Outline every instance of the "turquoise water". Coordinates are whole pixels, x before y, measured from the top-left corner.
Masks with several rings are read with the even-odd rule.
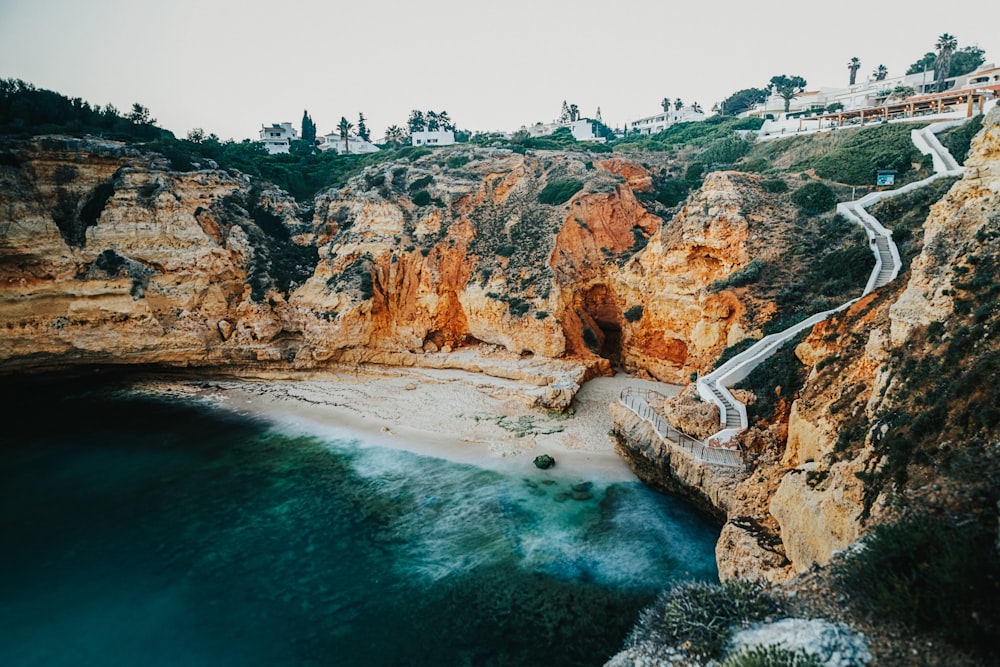
[[[123,665],[145,667],[211,665],[599,665],[619,648],[638,611],[663,587],[679,577],[715,578],[714,544],[719,528],[672,499],[650,492],[638,483],[592,484],[587,501],[565,497],[579,481],[541,472],[526,478],[354,441],[284,435],[263,424],[177,402],[160,402],[101,392],[55,391],[51,388],[9,390],[3,398],[11,420],[0,439],[0,666]]]

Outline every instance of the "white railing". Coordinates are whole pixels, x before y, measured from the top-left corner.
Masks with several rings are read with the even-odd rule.
[[[965,122],[964,120],[942,122],[911,132],[911,139],[921,153],[932,155],[935,174],[930,177],[894,190],[870,193],[858,200],[838,204],[837,211],[863,228],[869,240],[876,262],[862,296],[895,279],[901,267],[901,260],[891,232],[865,209],[879,201],[915,190],[939,178],[961,175],[964,171],[937,139],[936,133]],[[740,419],[740,428],[724,428],[708,438],[705,442],[725,442],[748,425],[745,406],[728,391],[728,387],[743,379],[762,362],[776,352],[784,343],[833,314],[845,309],[858,300],[854,299],[836,308],[814,315],[784,331],[766,336],[752,346],[697,381],[697,388],[703,400],[713,402],[719,406],[721,425],[726,426],[728,414],[736,410]],[[891,262],[891,271],[880,280],[886,260]],[[883,258],[883,247],[888,250],[888,257]]]
[[[662,440],[670,446],[684,451],[701,461],[711,464],[741,469],[745,468],[745,463],[739,446],[727,447],[712,445],[687,435],[672,427],[663,416],[651,407],[648,399],[653,398],[663,399],[661,395],[650,390],[639,391],[628,388],[622,392],[619,400],[626,407],[642,419],[650,424]]]

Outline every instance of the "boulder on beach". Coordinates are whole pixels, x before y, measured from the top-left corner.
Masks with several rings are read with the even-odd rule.
[[[542,469],[547,469],[555,465],[555,459],[549,455],[544,454],[538,456],[534,458],[534,464],[537,468]]]

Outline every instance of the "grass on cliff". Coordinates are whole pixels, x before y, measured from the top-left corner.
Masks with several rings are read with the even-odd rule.
[[[778,611],[775,601],[766,594],[762,583],[745,581],[729,581],[720,585],[701,582],[686,582],[675,585],[662,600],[662,621],[667,641],[693,655],[706,658],[717,658],[722,655],[736,627],[762,620]]]
[[[1000,618],[996,602],[1000,599],[1000,559],[996,547],[996,531],[983,530],[974,524],[956,526],[944,520],[923,516],[894,524],[878,526],[864,540],[860,549],[853,551],[837,569],[841,585],[859,607],[876,618],[899,622],[912,631],[939,633],[956,646],[973,651],[986,658],[1000,645]]]
[[[773,421],[780,406],[791,402],[804,385],[809,369],[801,363],[795,355],[795,347],[803,341],[808,332],[802,332],[798,336],[787,342],[776,352],[752,371],[750,375],[736,384],[734,388],[751,390],[756,398],[752,404],[747,406],[748,420],[751,424],[763,421],[768,422]]]
[[[893,169],[897,171],[897,181],[904,181],[915,163],[923,165],[925,159],[912,143],[910,132],[924,125],[911,123],[899,124],[881,124],[859,130],[839,145],[820,156],[809,158],[792,165],[789,169],[800,171],[814,169],[817,176],[834,182],[852,185],[871,185],[875,182],[877,171],[881,169]],[[929,171],[919,177],[929,175]]]

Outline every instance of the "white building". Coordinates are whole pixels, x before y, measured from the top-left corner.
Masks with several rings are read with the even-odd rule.
[[[685,106],[678,110],[673,108],[656,115],[639,119],[631,122],[629,128],[630,132],[637,132],[648,135],[656,134],[677,123],[701,121],[705,119],[706,115],[703,111],[696,109],[691,106]]]
[[[411,136],[412,146],[426,146],[433,147],[450,145],[456,143],[453,130],[434,130],[432,131],[420,131],[412,132]]]
[[[588,119],[582,119],[570,123],[569,128],[575,140],[580,141],[605,142],[606,139],[595,134],[595,126],[594,122]]]
[[[363,154],[377,152],[381,149],[370,142],[364,140],[354,134],[348,134],[346,145],[343,136],[338,131],[323,135],[323,141],[317,146],[321,151],[332,150],[339,154]]]
[[[263,143],[269,154],[288,153],[290,146],[290,141],[299,139],[297,131],[289,121],[284,123],[274,124],[267,126],[262,125],[260,132],[260,142]]]
[[[595,132],[595,128],[594,121],[587,119],[581,119],[575,121],[567,122],[537,123],[529,127],[522,127],[521,129],[527,132],[530,137],[541,137],[550,135],[562,128],[568,128],[576,141],[606,142],[606,138],[598,136]]]

